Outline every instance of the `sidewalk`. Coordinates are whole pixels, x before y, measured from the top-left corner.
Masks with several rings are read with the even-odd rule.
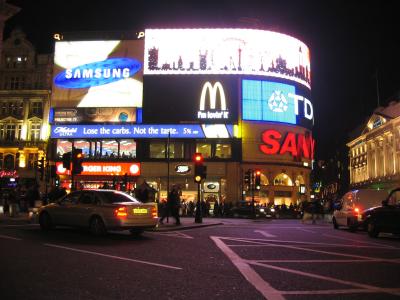
[[[168,231],[184,230],[188,229],[206,227],[211,226],[222,225],[223,223],[221,219],[207,218],[203,218],[201,223],[195,223],[194,217],[180,217],[181,225],[175,225],[175,219],[171,217],[168,224],[166,219],[164,220],[164,224],[159,224],[158,227],[151,231],[163,232]],[[20,225],[36,223],[38,222],[32,221],[27,212],[23,212],[18,214],[18,216],[14,217],[10,217],[8,213],[0,213],[0,225]]]

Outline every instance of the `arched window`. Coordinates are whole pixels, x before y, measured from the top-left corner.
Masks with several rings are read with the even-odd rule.
[[[304,179],[302,175],[298,175],[296,178],[295,183],[296,186],[304,185],[305,183]]]
[[[269,185],[269,181],[267,177],[263,174],[261,173],[260,177],[261,185]]]
[[[293,186],[293,184],[292,180],[288,175],[284,173],[281,173],[277,175],[274,180],[274,185],[289,186]]]

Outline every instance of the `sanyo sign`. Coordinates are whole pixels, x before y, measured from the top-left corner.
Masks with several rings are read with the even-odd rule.
[[[223,86],[220,82],[215,82],[213,86],[208,80],[203,86],[201,92],[199,110],[197,113],[197,118],[200,119],[229,119],[229,112],[226,106],[226,98]],[[206,99],[210,100],[209,101],[208,109],[206,109]],[[220,106],[218,110],[216,107],[218,98]]]

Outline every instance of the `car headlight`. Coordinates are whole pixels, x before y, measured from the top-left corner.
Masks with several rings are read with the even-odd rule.
[[[258,211],[262,212],[266,211],[262,208]]]
[[[275,212],[275,209],[273,208],[270,209],[271,212]]]

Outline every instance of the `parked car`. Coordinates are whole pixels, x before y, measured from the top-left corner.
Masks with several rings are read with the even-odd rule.
[[[383,201],[382,200],[382,205],[368,209],[369,210],[364,211],[362,216],[363,222],[363,226],[367,229],[369,236],[374,237],[378,237],[380,232],[384,232],[396,234],[400,234],[400,187],[391,191],[388,197]]]
[[[230,211],[230,216],[235,217],[250,218],[254,216],[254,212],[256,218],[263,217],[268,218],[266,217],[271,218],[275,217],[275,209],[272,207],[267,207],[255,205],[253,214],[253,207],[251,202],[243,201],[239,201]]]
[[[133,197],[123,192],[111,190],[83,190],[70,193],[53,203],[43,206],[38,210],[40,227],[44,230],[48,230],[58,225],[88,228],[93,235],[103,235],[109,230],[129,230],[134,235],[138,235],[148,228],[155,228],[158,222],[157,203],[141,203]]]
[[[380,205],[383,199],[387,197],[388,192],[384,190],[360,189],[358,190],[353,190],[346,193],[339,201],[334,204],[334,210],[332,218],[333,227],[337,229],[341,226],[347,226],[351,231],[355,231],[362,223],[362,213],[363,211],[372,207]]]

